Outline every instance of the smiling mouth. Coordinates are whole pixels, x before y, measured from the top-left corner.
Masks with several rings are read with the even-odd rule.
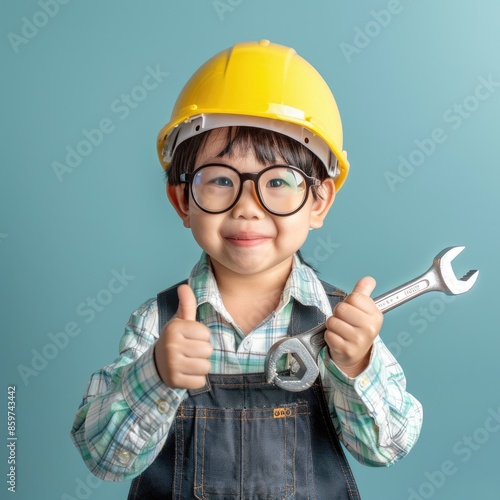
[[[269,236],[261,234],[237,234],[231,235],[226,237],[226,240],[238,246],[253,246],[258,245],[267,241],[271,238]]]

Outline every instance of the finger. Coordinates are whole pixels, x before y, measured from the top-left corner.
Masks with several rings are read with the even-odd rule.
[[[186,376],[203,376],[209,373],[211,368],[211,364],[208,360],[204,359],[197,359],[185,358],[179,366],[177,370],[177,374],[182,374]]]
[[[203,339],[201,340],[192,340],[188,343],[183,345],[180,351],[185,358],[202,359],[209,359],[213,352],[213,348],[209,341]]]
[[[367,320],[367,315],[364,311],[344,302],[342,305],[340,304],[335,308],[334,313],[328,320],[326,324],[328,329],[342,335],[351,335],[351,329],[363,326]]]
[[[210,371],[211,363],[207,360],[181,358],[176,361],[172,361],[169,371],[169,376],[167,380],[167,386],[174,388],[194,389],[203,387],[206,382],[206,376]]]
[[[183,379],[184,380],[181,385],[182,388],[194,390],[203,388],[206,385],[207,381],[205,376],[184,376]]]
[[[359,293],[362,295],[370,296],[376,286],[376,282],[375,279],[369,276],[367,276],[360,279],[356,284],[353,290],[353,293]]]
[[[354,339],[358,331],[363,331],[372,336],[380,330],[383,320],[383,315],[374,304],[372,299],[368,297],[362,296],[372,303],[367,305],[365,310],[361,307],[354,306],[345,302],[338,304],[334,310],[333,315],[327,319],[326,323],[327,329],[342,336],[347,339],[350,338]]]
[[[207,381],[205,376],[203,375],[196,376],[192,375],[177,374],[168,384],[169,388],[192,389],[200,389],[205,386]]]
[[[330,338],[337,338],[350,344],[355,344],[359,342],[362,337],[362,333],[360,331],[358,326],[338,317],[333,316],[328,319],[326,324],[329,334]]]
[[[332,357],[344,356],[350,344],[346,338],[341,335],[334,333],[328,330],[325,334],[325,339],[327,342],[330,354],[334,356]]]
[[[176,315],[179,319],[196,321],[196,316],[197,304],[195,295],[191,288],[188,285],[184,284],[179,286],[177,292],[179,300],[178,308]]]

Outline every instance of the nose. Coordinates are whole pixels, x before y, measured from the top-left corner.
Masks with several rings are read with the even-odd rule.
[[[245,218],[250,219],[255,218],[260,219],[264,217],[267,212],[260,202],[257,192],[255,183],[253,180],[247,179],[243,183],[240,196],[235,206],[233,207],[232,212],[234,218]]]

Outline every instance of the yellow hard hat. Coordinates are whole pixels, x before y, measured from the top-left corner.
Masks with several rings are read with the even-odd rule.
[[[342,123],[336,102],[328,86],[317,70],[290,48],[263,40],[259,42],[238,43],[214,56],[199,68],[185,85],[174,106],[170,120],[159,133],[157,144],[159,159],[167,170],[176,148],[182,141],[205,131],[228,126],[250,126],[263,128],[284,134],[298,141],[318,156],[335,182],[336,190],[340,189],[348,174],[349,166],[346,153],[342,148],[343,140]]]

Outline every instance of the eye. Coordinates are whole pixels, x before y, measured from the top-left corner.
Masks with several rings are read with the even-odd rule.
[[[216,177],[210,180],[209,183],[217,186],[224,187],[233,187],[233,183],[231,179],[227,177],[221,177],[223,176],[219,177]]]
[[[278,178],[273,178],[275,179],[270,179],[267,183],[267,187],[272,188],[279,188],[288,186],[288,184],[284,179]]]

